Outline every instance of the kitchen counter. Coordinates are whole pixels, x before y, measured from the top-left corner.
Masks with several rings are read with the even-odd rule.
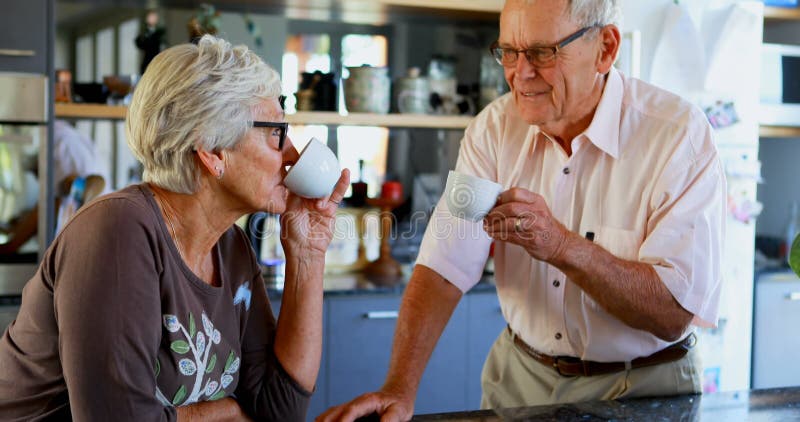
[[[588,402],[559,405],[536,406],[510,409],[487,410],[415,416],[412,420],[419,421],[561,421],[648,421],[756,421],[781,421],[800,420],[800,387],[785,388],[698,395]]]

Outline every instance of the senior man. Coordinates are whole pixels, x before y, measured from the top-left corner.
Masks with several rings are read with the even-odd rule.
[[[720,258],[725,215],[725,178],[704,113],[681,98],[616,71],[612,66],[620,47],[619,8],[617,0],[507,0],[501,15],[499,38],[490,50],[504,70],[511,92],[490,104],[466,130],[455,170],[499,182],[507,189],[484,221],[477,223],[479,236],[441,236],[443,224],[468,224],[451,218],[443,201],[435,211],[402,303],[388,375],[382,388],[326,412],[320,420],[347,420],[376,411],[389,421],[410,419],[420,378],[438,339],[463,293],[477,283],[492,240],[496,241],[495,258],[497,292],[508,327],[501,332],[487,357],[482,374],[482,408],[492,408],[700,392],[701,367],[694,346],[693,325],[716,325],[720,288]],[[475,230],[450,230],[454,233],[471,233]]]

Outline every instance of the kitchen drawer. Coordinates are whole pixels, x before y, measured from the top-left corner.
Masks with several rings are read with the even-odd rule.
[[[358,296],[352,297],[331,298],[328,302],[330,304],[328,326],[329,346],[326,361],[329,366],[327,390],[329,405],[336,405],[346,402],[366,392],[374,391],[382,385],[386,376],[401,297]],[[466,403],[466,370],[466,308],[463,304],[458,306],[437,345],[422,378],[415,406],[415,414],[463,410]]]
[[[332,298],[327,300],[330,318],[326,327],[326,335],[329,339],[328,354],[325,360],[328,366],[329,375],[327,388],[329,405],[337,405],[346,402],[365,392],[373,391],[381,386],[387,371],[397,314],[401,300],[400,296],[382,297],[370,296]]]
[[[50,28],[48,24],[48,10],[52,13],[52,0],[26,0],[24,1],[14,1],[12,7],[9,0],[3,7],[4,12],[0,14],[0,71],[47,74],[47,41]]]

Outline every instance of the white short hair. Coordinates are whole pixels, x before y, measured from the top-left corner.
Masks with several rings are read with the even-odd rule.
[[[200,172],[194,160],[193,150],[197,147],[218,151],[236,146],[251,126],[255,106],[265,99],[277,98],[281,91],[280,76],[244,45],[232,46],[229,42],[206,34],[197,43],[174,46],[162,52],[154,58],[136,87],[126,120],[127,142],[133,153],[143,166],[143,180],[175,192],[190,194],[196,192]]]
[[[573,20],[582,28],[597,25],[604,25],[613,24],[619,27],[621,24],[622,16],[618,0],[567,0],[567,10],[569,19]],[[524,0],[524,4],[531,5],[539,1],[553,1],[551,0]]]
[[[622,19],[621,12],[618,0],[568,0],[568,9],[570,19],[578,23],[579,27],[587,27],[595,25],[604,25],[613,24],[619,27]]]

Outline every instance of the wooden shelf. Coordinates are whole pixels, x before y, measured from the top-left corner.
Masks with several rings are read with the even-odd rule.
[[[127,113],[127,107],[123,106],[112,106],[101,104],[65,103],[55,103],[55,113],[56,117],[66,118],[89,119],[114,119],[124,120]]]
[[[345,115],[334,112],[298,112],[286,116],[286,121],[291,124],[302,125],[308,125],[312,124],[327,125],[379,126],[393,128],[464,129],[472,121],[472,116],[447,116],[429,115],[352,113]],[[115,120],[124,120],[128,109],[124,106],[111,106],[99,104],[72,104],[56,103],[55,108],[55,116],[61,118]]]
[[[800,138],[800,127],[774,126],[764,125],[759,126],[759,137],[764,138]]]
[[[374,126],[402,128],[458,129],[464,129],[472,120],[473,116],[445,116],[431,115],[352,113],[344,115],[334,112],[298,112],[294,114],[286,115],[286,122],[299,125],[308,124],[346,125],[363,126]]]
[[[424,9],[440,9],[478,12],[499,13],[502,9],[504,0],[439,0],[435,1],[427,0],[379,0],[377,2],[385,5],[417,8]]]
[[[768,20],[800,20],[800,8],[794,7],[772,7],[768,6],[764,8],[764,18]]]

